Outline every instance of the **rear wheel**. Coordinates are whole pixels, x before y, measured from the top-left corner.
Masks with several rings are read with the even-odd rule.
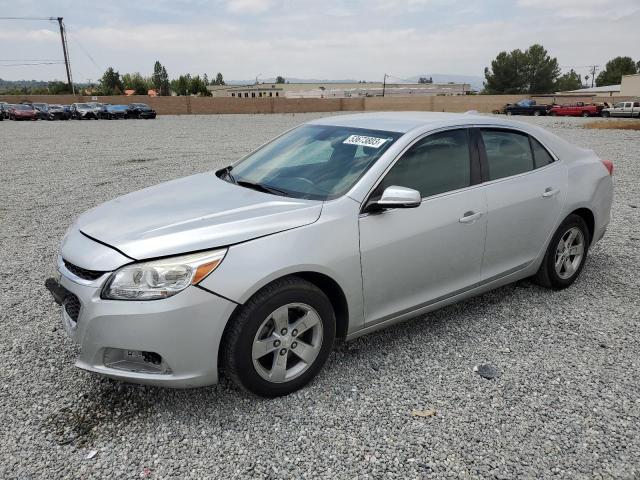
[[[314,378],[321,369],[329,356],[335,337],[335,316],[330,302],[326,295],[313,284],[297,277],[289,277],[275,282],[262,289],[247,302],[230,321],[221,344],[221,358],[223,373],[242,389],[266,397],[274,397],[289,394],[301,388]]]
[[[602,113],[602,117],[606,118],[610,117],[610,112],[606,111],[603,111]]]
[[[535,110],[533,113],[534,116],[540,116],[541,114],[542,113],[538,110]]]
[[[590,117],[590,113],[588,111],[584,111],[583,113],[582,111],[582,117],[586,117],[584,118]]]
[[[535,281],[545,287],[558,290],[569,287],[577,278],[581,272],[585,262],[590,242],[589,230],[583,218],[573,214],[567,217],[559,227],[552,238],[542,263],[535,277]]]
[[[514,113],[510,110],[507,110],[506,113],[507,116],[512,116],[513,114]]]

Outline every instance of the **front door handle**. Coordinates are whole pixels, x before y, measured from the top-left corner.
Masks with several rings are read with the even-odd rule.
[[[464,213],[463,217],[459,219],[460,224],[461,223],[471,223],[473,222],[482,216],[482,212],[478,212],[468,211]]]
[[[561,191],[559,189],[555,189],[551,187],[547,187],[542,195],[542,196],[546,198],[551,197],[555,195]]]

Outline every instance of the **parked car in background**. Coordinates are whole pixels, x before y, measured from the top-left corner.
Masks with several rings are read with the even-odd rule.
[[[583,117],[600,116],[603,107],[602,105],[586,104],[583,102],[578,102],[574,104],[554,105],[548,110],[548,115],[553,116],[579,116]]]
[[[39,115],[38,111],[34,109],[31,105],[27,104],[13,104],[10,108],[8,118],[12,120],[38,120]]]
[[[48,104],[44,103],[32,103],[31,106],[37,111],[38,115],[38,119],[43,120],[49,120],[49,117]]]
[[[124,381],[175,387],[194,387],[216,383],[220,371],[243,389],[269,397],[288,394],[304,386],[322,369],[337,337],[347,340],[531,276],[545,288],[562,289],[571,286],[581,273],[590,247],[602,238],[608,226],[613,195],[612,163],[533,125],[478,115],[406,112],[349,115],[317,119],[285,133],[229,167],[160,184],[99,205],[81,215],[64,236],[57,261],[58,276],[45,282],[61,310],[62,322],[68,334],[80,344],[77,367]]]
[[[133,103],[129,104],[127,112],[127,118],[150,119],[156,118],[156,112],[152,108],[145,104],[141,103]]]
[[[524,99],[514,104],[508,104],[504,109],[506,115],[530,115],[537,116],[546,115],[551,107],[550,105],[539,105],[533,100],[528,99]]]
[[[632,101],[619,102],[613,105],[613,107],[602,109],[602,117],[629,117],[633,118],[640,117],[640,101],[636,100]]]
[[[12,105],[5,102],[0,102],[0,117],[4,118],[2,119],[7,119],[8,117],[8,113],[11,106]]]
[[[64,106],[57,104],[50,104],[48,108],[49,116],[49,120],[68,120],[70,117],[70,111],[65,110]]]
[[[94,105],[86,103],[75,103],[71,105],[71,114],[72,118],[79,120],[88,119],[99,119],[99,108]]]
[[[127,118],[128,110],[128,105],[105,105],[101,113],[101,118],[106,119],[112,120],[117,119],[123,119]]]

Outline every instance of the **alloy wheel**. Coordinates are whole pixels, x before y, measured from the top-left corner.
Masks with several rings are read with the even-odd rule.
[[[314,363],[322,347],[323,329],[322,322],[316,310],[307,304],[299,303],[291,303],[278,308],[267,317],[259,327],[254,339],[251,353],[254,367],[257,373],[264,379],[270,382],[279,383],[287,382],[301,375]]]
[[[572,227],[562,235],[556,248],[555,261],[555,269],[558,276],[565,280],[570,278],[576,273],[580,266],[584,256],[585,242],[584,236],[581,230],[576,227]]]

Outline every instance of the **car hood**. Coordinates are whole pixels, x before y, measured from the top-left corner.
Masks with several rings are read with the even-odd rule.
[[[213,172],[209,172],[171,181],[122,196],[98,206],[82,214],[76,224],[76,228],[89,237],[115,248],[133,259],[139,260],[214,248],[233,244],[313,223],[319,218],[323,202],[311,200],[296,199],[264,193],[235,185],[220,179]]]

